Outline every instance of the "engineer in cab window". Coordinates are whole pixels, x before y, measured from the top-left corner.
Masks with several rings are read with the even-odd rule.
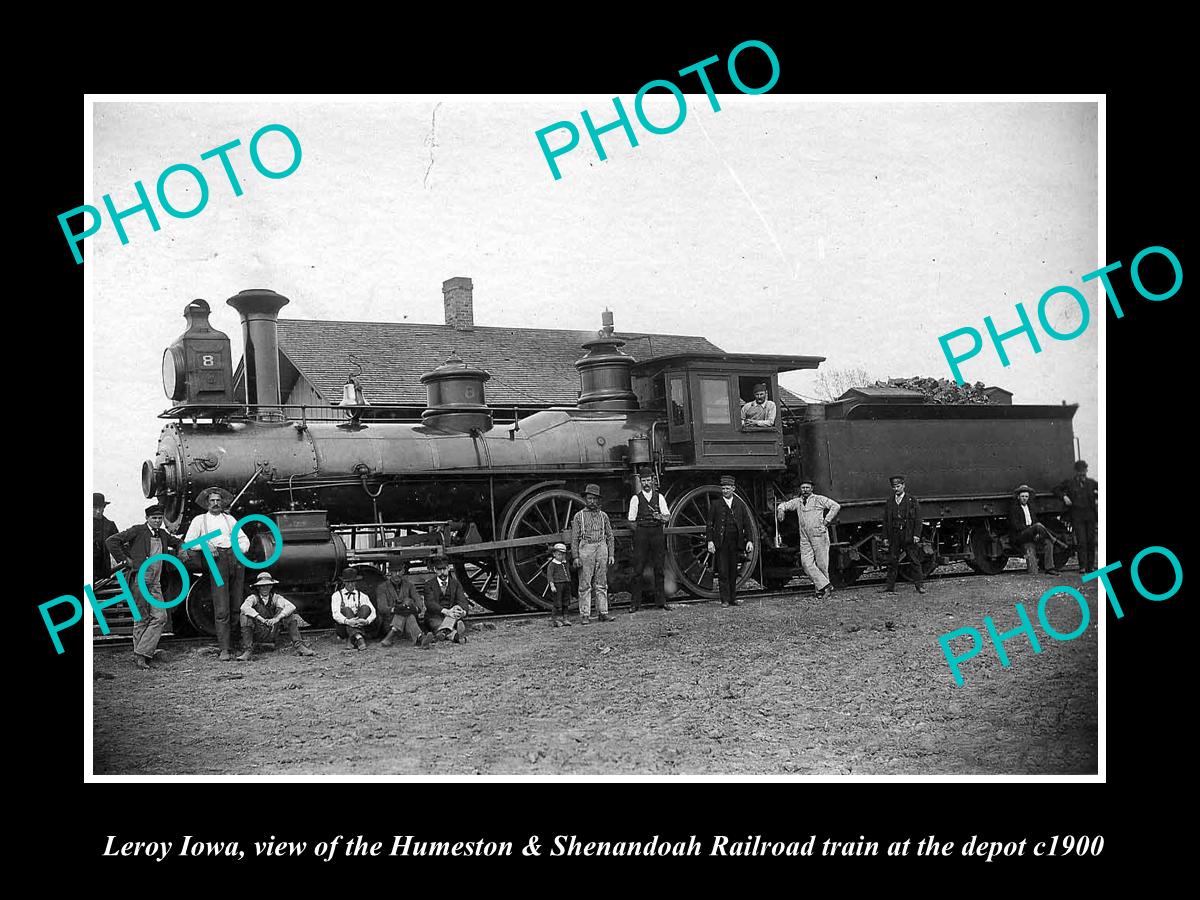
[[[767,384],[759,383],[754,386],[754,400],[743,405],[741,412],[741,422],[743,430],[774,428],[777,414],[776,404],[767,397]]]

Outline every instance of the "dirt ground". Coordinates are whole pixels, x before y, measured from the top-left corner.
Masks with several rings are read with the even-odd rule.
[[[96,774],[311,774],[382,775],[455,771],[468,774],[583,775],[642,774],[1088,774],[1097,769],[1097,613],[1095,583],[1083,587],[1093,615],[1084,635],[1064,644],[1039,633],[1043,651],[1036,656],[1023,635],[1006,643],[1012,665],[1004,670],[990,647],[963,666],[965,685],[955,687],[937,636],[992,615],[1001,631],[1018,625],[1013,603],[1022,599],[1036,625],[1036,600],[1048,586],[1079,583],[1074,571],[1056,576],[1006,575],[933,581],[924,597],[904,585],[896,595],[880,595],[878,584],[841,590],[830,601],[815,601],[809,593],[786,599],[747,599],[739,609],[721,609],[715,601],[629,615],[624,609],[609,623],[552,630],[545,619],[475,625],[467,645],[416,650],[406,642],[386,650],[373,642],[365,652],[345,651],[332,635],[313,638],[316,657],[300,658],[287,651],[259,653],[251,663],[219,663],[213,646],[168,648],[169,660],[150,674],[135,669],[129,648],[97,647],[94,653],[94,770]],[[1079,621],[1075,604],[1064,596],[1051,603],[1050,619],[1062,633],[1072,631]]]

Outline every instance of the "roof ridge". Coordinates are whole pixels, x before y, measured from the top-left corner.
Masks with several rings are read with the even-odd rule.
[[[583,334],[597,332],[599,329],[580,329],[566,328],[554,329],[518,326],[494,326],[478,325],[468,330],[458,329],[451,325],[431,323],[374,321],[362,320],[327,320],[289,319],[280,317],[277,322],[319,325],[355,325],[405,327],[423,327],[448,329],[461,333],[484,330],[493,331],[511,331]],[[614,334],[619,337],[652,337],[663,336],[692,338],[712,342],[706,337],[701,335],[665,332],[637,332],[616,330]]]

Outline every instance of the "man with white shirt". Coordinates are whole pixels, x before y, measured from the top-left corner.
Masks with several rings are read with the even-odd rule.
[[[736,588],[740,567],[738,558],[744,547],[747,557],[753,553],[752,528],[747,507],[735,499],[736,482],[732,475],[723,475],[720,479],[721,498],[714,500],[708,511],[707,550],[714,558],[714,568],[719,582],[720,600],[722,606],[736,606],[742,603],[736,599]]]
[[[1045,573],[1052,575],[1059,574],[1054,565],[1053,550],[1053,543],[1057,540],[1038,518],[1036,511],[1031,504],[1032,490],[1028,485],[1022,484],[1016,490],[1009,517],[1011,538],[1014,546],[1022,549],[1027,561],[1027,574],[1038,575],[1038,565],[1035,544],[1042,544]]]
[[[185,543],[191,543],[210,533],[216,533],[207,542],[213,565],[220,574],[223,583],[218,585],[214,576],[210,586],[221,661],[231,661],[230,602],[231,595],[241,601],[244,595],[244,568],[232,550],[232,532],[238,521],[226,511],[233,498],[229,492],[217,486],[201,492],[195,501],[205,512],[192,519],[185,537]],[[237,538],[243,558],[250,545],[249,537],[240,529]],[[190,550],[194,565],[202,552],[199,548]]]
[[[361,579],[358,571],[352,568],[345,568],[340,577],[343,587],[331,595],[331,611],[335,624],[335,631],[339,638],[348,639],[355,649],[361,651],[366,649],[366,644],[362,629],[374,622],[377,614],[375,608],[367,594],[357,589],[357,582]]]
[[[802,567],[813,583],[817,598],[826,599],[834,593],[829,576],[829,556],[830,544],[828,528],[840,511],[840,505],[829,498],[814,493],[814,482],[808,478],[800,482],[798,496],[777,506],[777,519],[782,522],[788,510],[795,510],[798,517],[801,560]]]
[[[674,609],[666,600],[664,564],[666,548],[664,526],[669,517],[669,509],[665,500],[655,487],[652,470],[643,466],[639,473],[642,490],[632,496],[627,516],[628,521],[634,524],[634,583],[631,593],[631,612],[639,611],[645,591],[647,569],[653,568],[656,607],[665,610]]]

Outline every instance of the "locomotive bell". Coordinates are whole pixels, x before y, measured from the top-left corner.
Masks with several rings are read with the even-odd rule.
[[[427,387],[427,408],[422,414],[423,425],[443,431],[464,433],[473,430],[488,431],[493,425],[492,414],[484,399],[484,382],[490,379],[490,374],[482,369],[469,367],[455,353],[440,367],[422,376],[420,380]]]

